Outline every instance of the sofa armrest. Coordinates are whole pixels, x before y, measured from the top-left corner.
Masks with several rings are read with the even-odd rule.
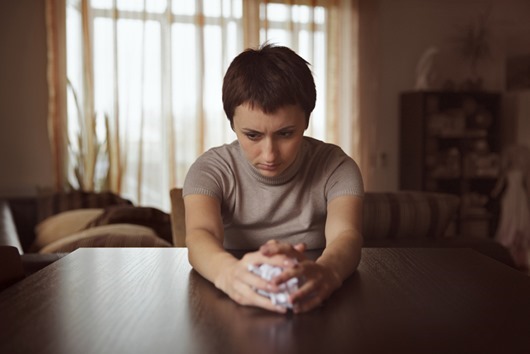
[[[5,200],[0,200],[0,245],[13,246],[18,249],[19,253],[22,254],[23,250],[22,246],[20,242],[16,227],[10,208],[9,203]]]
[[[44,254],[30,253],[26,253],[21,256],[22,263],[25,275],[28,276],[55,262],[56,261],[69,254],[70,253],[56,253]]]
[[[27,252],[35,237],[34,229],[36,225],[37,215],[36,211],[37,207],[37,202],[35,197],[17,197],[15,198],[10,198],[7,200],[9,208],[11,212],[16,230],[17,230],[18,238],[24,252]]]

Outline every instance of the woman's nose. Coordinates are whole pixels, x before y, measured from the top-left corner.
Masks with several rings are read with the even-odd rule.
[[[264,146],[262,151],[263,157],[265,162],[270,163],[271,163],[275,162],[277,155],[277,148],[276,144],[273,139],[268,138],[264,140]]]

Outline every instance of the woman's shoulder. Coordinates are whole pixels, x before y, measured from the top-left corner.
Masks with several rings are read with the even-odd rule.
[[[341,147],[335,144],[330,143],[326,142],[310,137],[304,137],[305,144],[305,148],[308,153],[308,156],[330,158],[328,157],[333,156],[339,158],[344,158],[352,160],[344,151]]]
[[[323,141],[313,137],[308,136],[304,136],[304,139],[307,145],[312,147],[316,149],[316,148],[327,149],[338,150],[342,151],[341,147],[335,144]]]
[[[348,175],[353,175],[360,176],[360,170],[358,165],[354,159],[347,154],[340,146],[330,143],[325,142],[309,137],[308,136],[305,140],[306,149],[305,156],[308,168],[312,169],[318,166],[318,170],[325,174],[328,173],[334,173],[341,171]]]
[[[198,157],[191,165],[187,174],[187,179],[191,176],[196,179],[198,174],[207,174],[221,178],[225,178],[232,175],[234,166],[238,164],[239,157],[241,154],[239,151],[239,145],[236,141],[231,143],[210,148]]]
[[[232,154],[237,151],[239,151],[239,144],[237,140],[235,140],[235,141],[221,145],[213,147],[212,147],[205,151],[201,156],[217,155],[221,155]]]
[[[193,194],[206,194],[218,198],[220,201],[224,192],[224,188],[233,184],[234,178],[234,162],[238,160],[237,155],[240,155],[239,150],[239,146],[236,141],[232,143],[214,147],[209,149],[200,156],[195,161],[190,167],[186,175],[184,183],[184,195]]]
[[[230,163],[240,155],[240,148],[238,142],[234,141],[235,142],[225,144],[218,146],[210,148],[203,153],[196,159],[195,163],[202,163],[206,162],[210,163],[215,162],[221,163],[226,162]]]

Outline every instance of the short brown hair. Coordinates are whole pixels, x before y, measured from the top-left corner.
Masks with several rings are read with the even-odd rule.
[[[289,105],[299,105],[305,113],[307,126],[309,122],[309,117],[315,106],[316,98],[316,89],[309,63],[292,50],[286,47],[267,44],[257,49],[247,49],[234,59],[227,70],[223,81],[222,96],[224,110],[232,127],[235,108],[243,104],[248,104],[252,107],[257,107],[267,114],[273,113],[282,107]]]

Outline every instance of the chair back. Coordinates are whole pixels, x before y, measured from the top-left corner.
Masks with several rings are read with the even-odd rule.
[[[174,247],[186,247],[185,240],[186,232],[185,219],[185,215],[184,202],[181,188],[174,188],[170,190],[171,208],[171,223],[173,239],[173,243]]]

